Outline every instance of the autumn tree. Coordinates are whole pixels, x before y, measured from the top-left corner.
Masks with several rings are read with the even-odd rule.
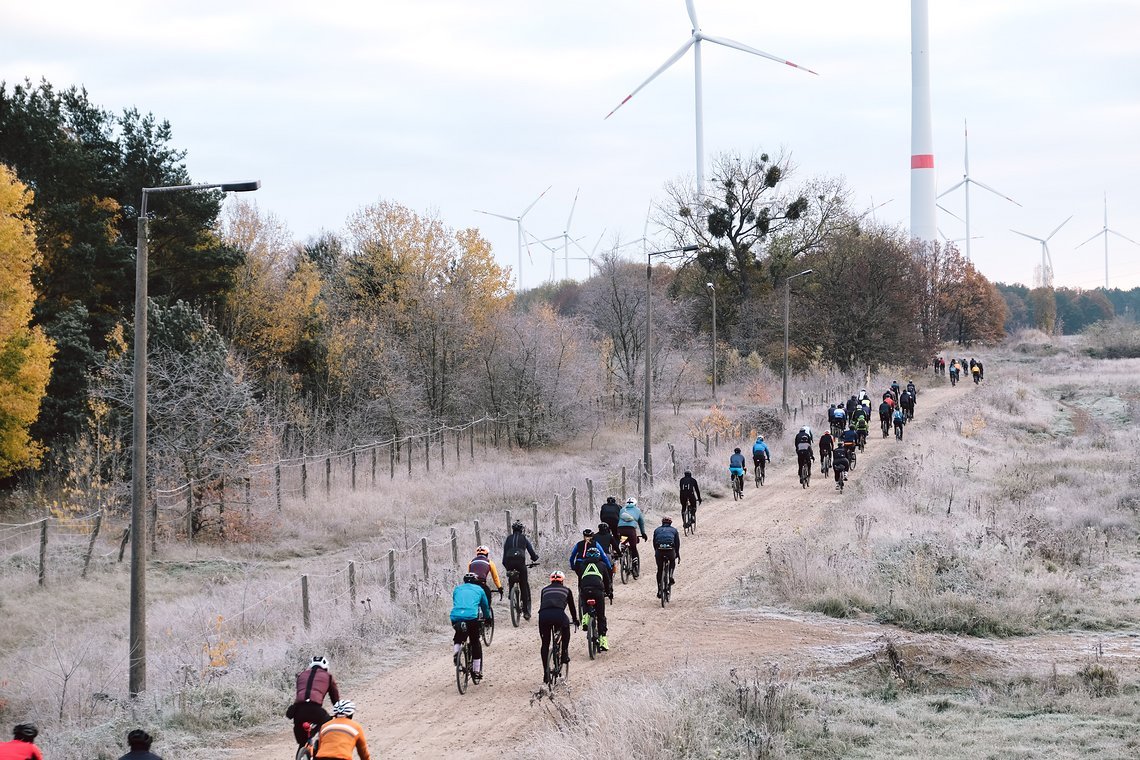
[[[1001,340],[1005,336],[1006,304],[996,287],[968,262],[963,269],[961,278],[950,285],[946,292],[946,302],[943,308],[943,315],[947,325],[946,337],[967,346],[977,342],[993,343]]]
[[[6,477],[23,468],[37,466],[42,452],[42,446],[31,438],[29,430],[38,415],[48,382],[53,347],[40,328],[30,326],[35,295],[31,273],[39,257],[35,241],[35,229],[28,217],[33,195],[8,166],[0,164],[0,309],[0,477]]]

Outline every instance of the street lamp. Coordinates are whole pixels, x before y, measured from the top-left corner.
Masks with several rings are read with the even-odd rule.
[[[717,403],[717,366],[716,353],[717,349],[716,326],[716,291],[714,283],[710,282],[706,284],[712,295],[712,393],[714,405]]]
[[[782,394],[782,407],[785,414],[789,410],[787,398],[788,374],[789,332],[789,321],[790,309],[789,305],[790,297],[790,283],[793,279],[813,273],[813,270],[809,269],[787,277],[785,281],[784,337],[783,385]]]
[[[145,525],[147,434],[146,420],[147,408],[147,308],[148,294],[147,203],[149,194],[216,189],[238,192],[256,191],[260,186],[260,181],[234,183],[204,184],[143,188],[138,227],[136,258],[136,296],[135,300],[133,422],[131,542],[130,609],[129,634],[129,694],[135,696],[146,690],[146,645],[145,572],[146,562]]]
[[[652,265],[652,257],[660,255],[682,252],[693,252],[699,249],[696,244],[687,246],[647,253],[646,286],[646,312],[645,373],[643,407],[644,411],[643,427],[644,431],[643,452],[643,461],[648,477],[650,486],[653,486],[653,474],[650,435],[650,396],[651,382],[652,332],[651,328],[652,318],[651,289]]]

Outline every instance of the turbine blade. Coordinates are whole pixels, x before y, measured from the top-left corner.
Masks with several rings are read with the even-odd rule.
[[[1047,244],[1043,243],[1043,247],[1045,251],[1048,265],[1051,272],[1053,268],[1053,265],[1051,257],[1051,253],[1048,248]]]
[[[1140,243],[1120,233],[1110,229],[1107,230],[1107,232],[1112,234],[1136,245],[1140,246]]]
[[[594,256],[604,236],[606,229],[604,228],[602,232],[599,236],[597,241],[593,247],[589,255]]]
[[[524,237],[529,237],[531,241],[543,247],[552,252],[556,252],[556,249],[547,244],[549,240],[560,240],[561,236],[554,238],[550,238],[546,240],[540,239],[528,231],[524,231]]]
[[[1040,238],[1015,230],[1010,229],[1010,231],[1021,236],[1025,237],[1040,243],[1046,242]]]
[[[530,233],[523,229],[520,222],[519,226],[523,233],[523,241],[527,254],[528,260],[532,266],[533,264],[533,256],[530,247],[530,245],[526,238]]]
[[[1091,242],[1103,234],[1107,234],[1108,230],[1105,228],[1096,233],[1091,237],[1083,242],[1079,244],[1075,247],[1078,249],[1089,242]]]
[[[565,229],[567,234],[571,226],[571,222],[576,207],[576,203],[580,192],[580,187],[576,191],[568,219],[566,225]]]
[[[525,208],[523,212],[519,215],[518,219],[521,220],[537,203],[551,188],[553,186],[551,185],[543,191],[539,195],[530,205]]]
[[[702,34],[701,39],[755,55],[805,71],[818,76],[818,73],[806,67],[738,42],[729,39]]]
[[[613,110],[606,115],[605,119],[609,118],[635,95],[683,56],[696,40],[696,36],[691,36],[682,47],[671,56],[656,70],[644,81],[620,102]]]
[[[940,204],[936,204],[937,208],[941,209],[945,213],[958,220],[964,222],[963,218],[950,211]]]
[[[974,179],[970,179],[969,181],[988,191],[1001,197],[1021,207],[1023,205],[1010,197],[983,183]]]
[[[1046,242],[1053,237],[1067,222],[1071,220],[1072,216],[1071,216],[1057,226],[1045,239]]]
[[[944,191],[940,194],[935,197],[937,198],[941,198],[957,189],[965,184],[966,180],[964,179]]]
[[[699,30],[700,26],[696,14],[694,5],[692,0],[686,0],[687,11],[692,24],[692,28],[694,31]]]
[[[518,217],[513,217],[491,212],[484,211],[476,209],[475,208],[474,212],[492,216],[514,222],[518,221]]]

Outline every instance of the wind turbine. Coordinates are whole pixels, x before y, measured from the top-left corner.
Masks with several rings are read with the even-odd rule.
[[[1040,287],[1049,288],[1053,288],[1053,267],[1047,243],[1073,216],[1070,216],[1053,230],[1049,235],[1044,238],[1037,237],[1011,229],[1014,233],[1039,242],[1041,246],[1041,270]]]
[[[580,187],[575,193],[570,212],[564,229],[562,234],[542,240],[535,238],[535,241],[542,244],[554,253],[554,250],[545,244],[553,241],[562,240],[562,250],[564,262],[564,277],[569,280],[569,247],[571,243],[577,243],[569,234],[570,228],[580,191]],[[552,261],[552,268],[551,279],[553,282],[554,276],[554,265]]]
[[[965,241],[967,239],[965,238],[950,239],[939,227],[938,232],[942,237],[947,244],[954,244]],[[975,236],[970,239],[980,239],[984,236]]]
[[[575,246],[583,253],[583,257],[580,257],[574,260],[586,260],[589,264],[589,276],[593,277],[594,268],[598,263],[595,257],[598,248],[607,230],[603,229],[590,252],[588,252],[581,246],[577,240],[573,241]]]
[[[516,274],[516,291],[521,292],[522,253],[524,245],[524,229],[522,221],[525,216],[550,189],[553,186],[549,186],[542,193],[517,216],[511,216],[475,209],[476,212],[515,222],[517,226],[518,254],[518,270]],[[528,258],[529,256],[529,246],[528,248]]]
[[[964,174],[962,180],[937,196],[939,199],[956,190],[960,187],[964,187],[965,191],[966,261],[971,262],[970,233],[970,185],[974,184],[1019,206],[1020,208],[1021,204],[986,184],[970,177],[969,171],[968,148],[968,130],[964,119]]]
[[[701,46],[702,40],[745,52],[815,74],[816,72],[784,59],[729,39],[707,35],[702,32],[696,15],[693,0],[686,0],[687,11],[692,24],[691,37],[656,70],[643,82],[621,101],[605,118],[607,119],[611,116],[641,90],[680,59],[692,47],[694,52],[695,84],[696,179],[698,193],[702,191],[704,180],[704,161]]]
[[[1140,245],[1140,243],[1116,231],[1109,228],[1107,222],[1107,195],[1105,192],[1104,199],[1104,224],[1103,228],[1087,240],[1076,247],[1079,248],[1104,234],[1105,269],[1105,289],[1107,290],[1109,286],[1108,267],[1108,235],[1110,233],[1136,245]]]

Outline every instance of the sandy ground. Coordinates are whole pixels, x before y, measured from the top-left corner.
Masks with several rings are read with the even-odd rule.
[[[776,663],[799,669],[839,669],[879,648],[885,632],[900,642],[928,641],[975,648],[990,664],[1007,667],[1048,667],[1050,662],[1089,656],[1099,647],[1107,658],[1127,662],[1131,671],[1140,659],[1140,640],[1130,635],[1052,634],[1008,640],[962,640],[955,637],[915,635],[869,621],[843,620],[770,609],[732,610],[719,602],[763,556],[767,544],[787,536],[796,527],[808,528],[827,511],[823,507],[844,498],[816,468],[810,490],[798,486],[792,452],[780,452],[776,462],[769,466],[766,484],[758,490],[748,481],[745,501],[735,504],[730,498],[706,499],[699,511],[699,535],[682,538],[682,563],[678,566],[672,604],[663,610],[655,597],[652,550],[641,553],[648,572],[624,587],[615,579],[615,602],[608,607],[610,651],[590,662],[582,632],[572,635],[569,688],[576,692],[604,685],[603,679],[633,673],[663,673],[676,662]],[[344,695],[354,699],[374,757],[430,758],[453,757],[524,757],[528,729],[544,715],[531,701],[542,686],[537,617],[514,630],[503,606],[496,602],[500,620],[492,646],[486,650],[485,680],[462,697],[456,689],[448,644],[408,656],[398,665]],[[234,758],[291,757],[296,748],[287,724],[271,736],[246,738],[228,754]],[[909,443],[879,438],[875,429],[852,479]],[[921,427],[927,414],[958,394],[974,390],[942,388],[923,391],[914,426]],[[475,726],[480,727],[478,743],[471,740]],[[531,580],[536,594],[544,579]]]

